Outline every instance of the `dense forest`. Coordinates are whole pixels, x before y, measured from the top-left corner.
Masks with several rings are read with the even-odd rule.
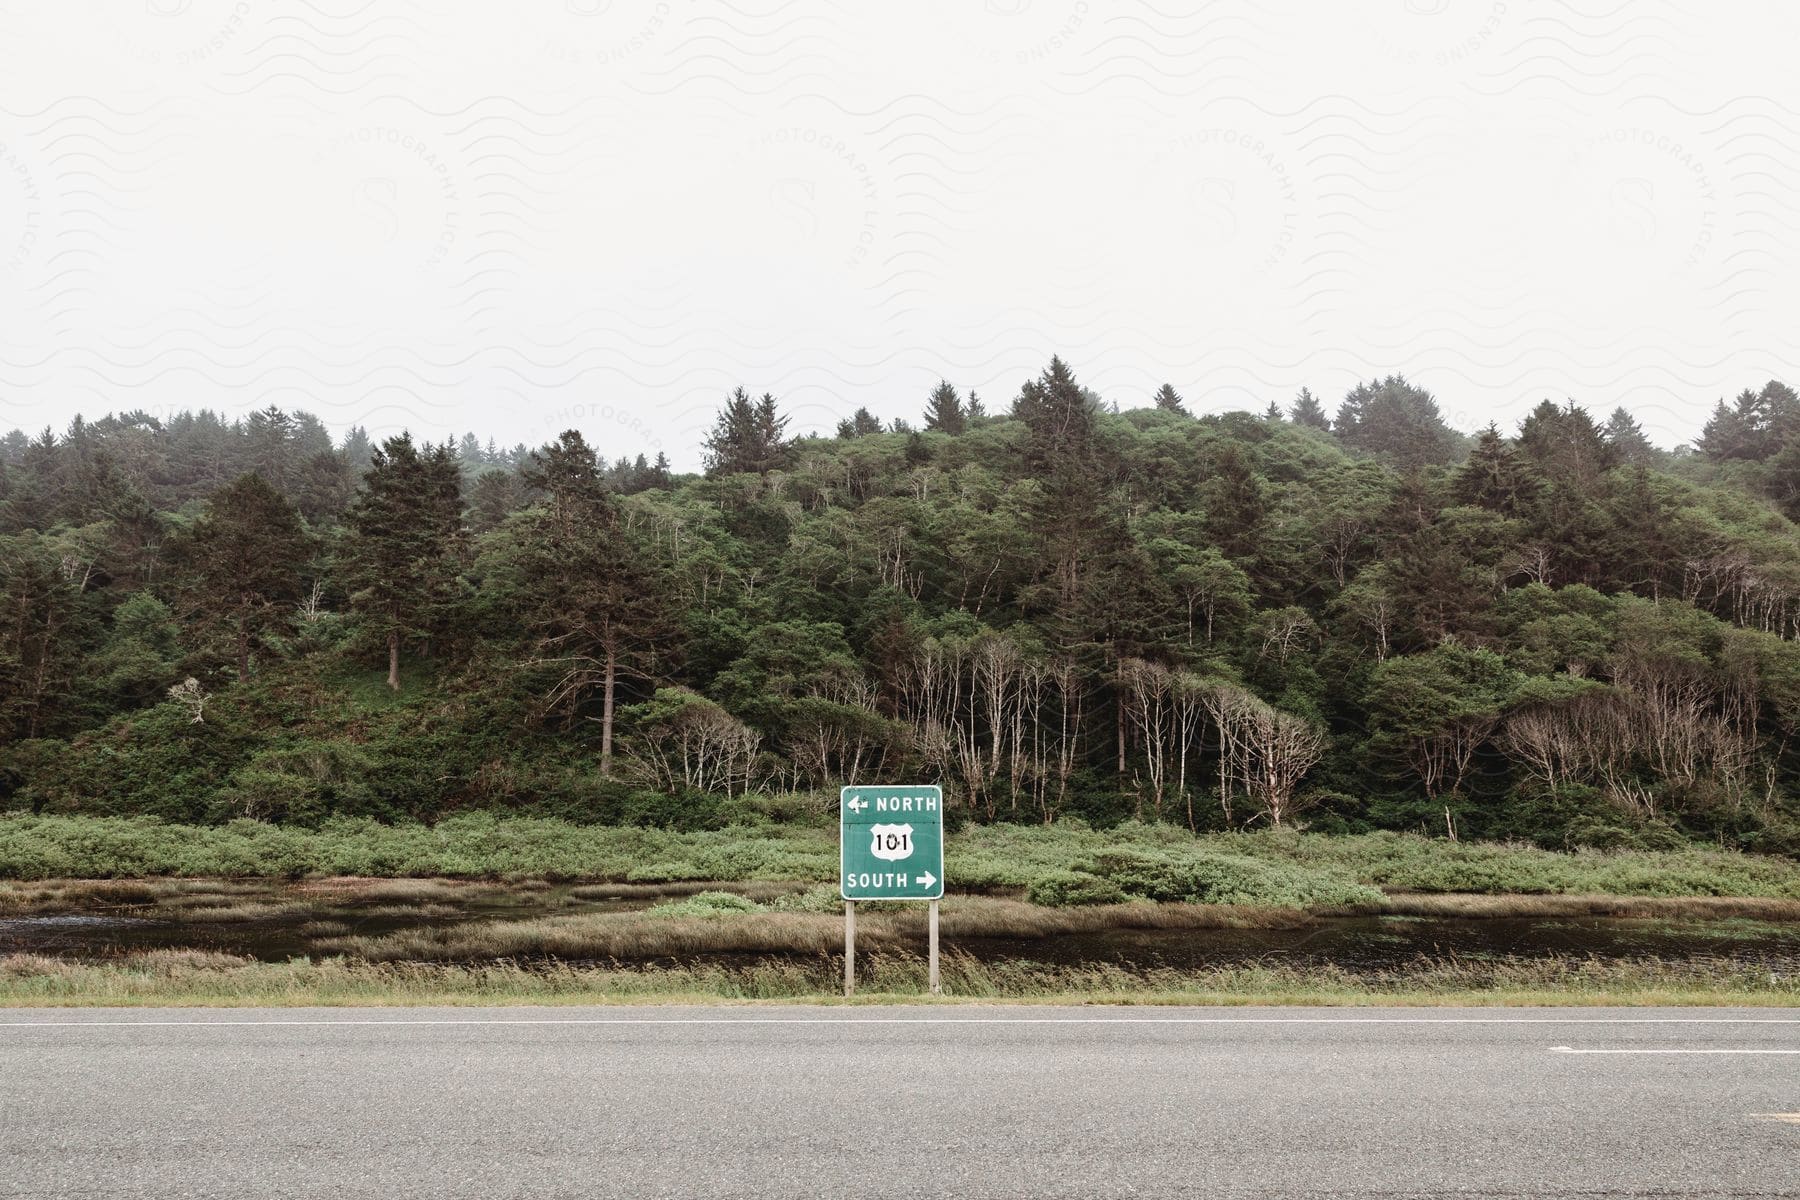
[[[1148,406],[1120,411],[1056,359],[1000,412],[941,383],[916,420],[885,423],[860,410],[829,437],[791,437],[775,397],[726,397],[698,476],[591,446],[575,431],[537,449],[349,435],[340,445],[307,413],[119,415],[0,440],[0,809],[318,824],[338,814],[421,821],[475,809],[698,828],[808,804],[843,781],[941,780],[959,821],[1160,820],[1204,830],[1272,825],[1530,839],[1546,845],[1657,845],[1695,838],[1791,854],[1800,842],[1800,396],[1776,381],[1718,406],[1694,449],[1657,450],[1622,408],[1601,421],[1574,403],[1543,402],[1514,430],[1458,435],[1429,394],[1396,375],[1357,386],[1331,411],[1309,392],[1264,413],[1193,417],[1167,384]]]

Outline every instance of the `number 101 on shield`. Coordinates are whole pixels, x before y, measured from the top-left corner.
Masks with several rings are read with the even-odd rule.
[[[906,786],[855,786],[842,788],[840,803],[840,891],[846,900],[903,899],[933,900],[943,896],[943,805],[941,788],[934,785]]]

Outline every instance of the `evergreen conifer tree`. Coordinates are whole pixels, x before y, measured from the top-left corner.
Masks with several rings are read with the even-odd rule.
[[[190,547],[196,606],[205,623],[221,622],[231,629],[239,683],[249,681],[251,654],[265,636],[288,627],[299,591],[301,570],[313,547],[293,506],[258,474],[247,473],[215,493],[191,534]]]
[[[1326,430],[1331,429],[1331,422],[1323,407],[1308,389],[1302,388],[1290,410],[1290,419],[1296,424]]]
[[[387,440],[372,455],[370,469],[349,512],[343,566],[352,606],[388,649],[388,687],[399,690],[402,646],[408,638],[428,636],[437,611],[454,581],[463,518],[459,468],[450,446],[416,447],[407,433]]]
[[[947,381],[940,381],[928,400],[928,406],[924,416],[926,430],[958,435],[967,429],[967,415],[956,389]]]

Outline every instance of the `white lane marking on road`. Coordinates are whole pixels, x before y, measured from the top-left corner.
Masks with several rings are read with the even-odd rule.
[[[4,1028],[175,1026],[327,1026],[598,1025],[602,1026],[857,1025],[1009,1024],[1030,1025],[1230,1025],[1275,1024],[1308,1025],[1419,1025],[1680,1024],[1795,1025],[1800,1018],[1739,1018],[1735,1017],[1659,1018],[1532,1017],[1520,1018],[1333,1017],[1329,1018],[1249,1017],[764,1017],[664,1018],[391,1018],[62,1020],[0,1021]]]
[[[1566,1054],[1595,1055],[1800,1055],[1800,1049],[1739,1048],[1576,1048],[1565,1046],[1552,1046],[1549,1051]]]

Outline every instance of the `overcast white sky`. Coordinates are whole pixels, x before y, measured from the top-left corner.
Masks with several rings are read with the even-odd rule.
[[[1639,1],[1375,0],[1360,3],[999,0],[889,4],[667,0],[291,0],[0,0],[0,427],[62,426],[76,411],[307,408],[333,425],[538,442],[577,426],[609,454],[664,451],[682,468],[730,386],[777,392],[801,429],[828,429],[857,406],[914,419],[940,375],[1002,407],[1055,351],[1104,397],[1131,408],[1168,379],[1199,413],[1285,402],[1306,385],[1332,405],[1356,378],[1400,370],[1431,389],[1459,428],[1512,423],[1542,397],[1630,407],[1664,445],[1692,438],[1714,399],[1796,371],[1800,226],[1800,19],[1792,5]]]

